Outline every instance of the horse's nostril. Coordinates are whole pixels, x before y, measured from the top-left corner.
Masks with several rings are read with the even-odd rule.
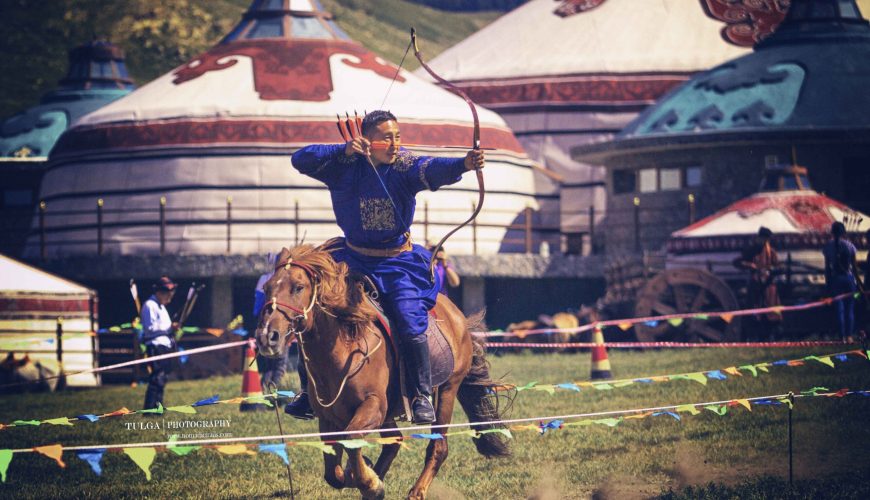
[[[269,333],[268,341],[269,339],[269,345],[273,346],[277,344],[279,336],[279,333],[274,330]]]

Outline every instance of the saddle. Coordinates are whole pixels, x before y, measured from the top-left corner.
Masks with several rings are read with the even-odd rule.
[[[439,320],[433,308],[429,313],[429,319],[426,333],[430,355],[431,379],[433,390],[447,381],[454,369],[454,357],[453,350],[439,324],[444,320]],[[374,284],[368,276],[359,274],[358,277],[363,284],[365,292],[364,297],[376,310],[379,328],[389,340],[389,344],[395,359],[402,360],[401,353],[398,347],[398,340],[393,333],[391,323],[378,298],[378,291]],[[400,385],[405,408],[405,415],[409,420],[411,414],[405,380],[405,363],[398,363],[399,367]]]

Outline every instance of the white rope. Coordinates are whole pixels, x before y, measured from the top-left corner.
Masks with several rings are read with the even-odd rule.
[[[500,425],[559,420],[578,419],[583,418],[673,410],[681,407],[690,406],[698,407],[727,404],[736,401],[750,401],[780,399],[791,396],[787,393],[774,395],[744,398],[739,398],[710,402],[652,407],[628,410],[619,410],[565,415],[532,417],[491,421],[398,427],[399,431],[408,431],[441,429],[487,425]],[[294,440],[312,438],[341,437],[349,434],[391,432],[396,432],[395,428],[367,429],[355,431],[339,431],[323,433],[306,433],[248,437],[156,442],[100,445],[61,447],[65,451],[79,451],[101,449],[133,448],[150,447],[162,447],[169,446],[174,447],[210,444],[219,444],[279,440],[283,439]],[[10,450],[14,453],[33,452],[33,448]],[[855,394],[869,392],[866,390],[847,391],[844,395]],[[838,393],[817,393],[814,397],[823,396],[830,396]],[[803,394],[793,394],[794,398],[811,397]]]

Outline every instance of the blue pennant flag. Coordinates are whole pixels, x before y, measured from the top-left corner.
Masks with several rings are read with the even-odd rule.
[[[572,383],[562,383],[555,386],[557,387],[578,392],[582,391],[581,390],[578,386]]]
[[[100,448],[100,449],[77,451],[76,454],[79,458],[87,462],[95,473],[100,477],[102,471],[100,462],[106,450],[105,448]]]
[[[539,423],[539,428],[542,435],[549,430],[554,430],[562,428],[564,421],[558,419],[545,423]]]
[[[725,374],[724,374],[719,370],[715,370],[707,372],[706,373],[707,377],[711,379],[720,380],[726,380],[727,378]]]
[[[215,404],[217,403],[219,399],[219,395],[216,394],[209,398],[203,399],[196,402],[190,406],[195,407]]]
[[[775,366],[779,366],[788,365],[788,360],[780,360],[770,363]]]
[[[443,439],[444,437],[442,434],[438,433],[418,433],[416,434],[412,434],[411,436],[412,438],[425,439]]]
[[[95,421],[99,420],[99,417],[95,415],[91,414],[84,414],[76,417],[75,418],[79,420],[87,420],[91,422],[95,422]]]
[[[848,360],[848,356],[845,354],[839,354],[835,356],[838,361],[845,362]]]
[[[662,411],[660,412],[656,412],[651,415],[653,416],[668,415],[672,417],[678,421],[681,421],[681,417],[676,413],[668,411]]]
[[[277,390],[277,395],[280,397],[288,398],[290,399],[295,398],[296,394],[292,390],[284,391],[279,390],[278,392]]]
[[[289,465],[289,460],[285,444],[281,443],[279,444],[260,444],[258,448],[260,452],[272,453],[278,456],[283,460],[286,465]]]
[[[779,405],[783,404],[783,403],[777,400],[770,400],[764,399],[766,400],[761,400],[753,401],[752,403],[756,405]]]
[[[657,326],[658,326],[659,322],[655,320],[650,320],[652,321],[647,321],[644,323],[645,325],[653,328]]]

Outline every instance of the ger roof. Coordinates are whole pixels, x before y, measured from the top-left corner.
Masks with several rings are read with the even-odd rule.
[[[91,293],[88,288],[3,255],[0,255],[0,294],[7,294],[11,292],[42,293],[61,294],[68,295],[81,294],[86,296]]]
[[[696,72],[747,53],[748,49],[727,43],[720,34],[724,24],[707,16],[699,0],[605,0],[596,7],[564,17],[555,12],[560,5],[552,0],[532,0],[497,20],[432,60],[431,65],[439,74],[452,81],[529,77],[592,73],[621,73]]]
[[[210,50],[109,105],[82,118],[62,139],[55,153],[60,154],[91,150],[164,146],[240,145],[285,146],[337,140],[335,114],[387,108],[403,122],[403,139],[411,144],[470,145],[471,115],[463,99],[404,70],[396,78],[396,67],[347,37],[314,0],[255,0],[241,21],[226,38]],[[479,110],[484,144],[521,154],[522,148],[499,116],[489,110]],[[112,128],[131,138],[125,145],[114,142]],[[221,124],[217,133],[205,137],[198,130],[207,125],[213,132],[215,123]],[[135,131],[147,125],[148,133]]]

